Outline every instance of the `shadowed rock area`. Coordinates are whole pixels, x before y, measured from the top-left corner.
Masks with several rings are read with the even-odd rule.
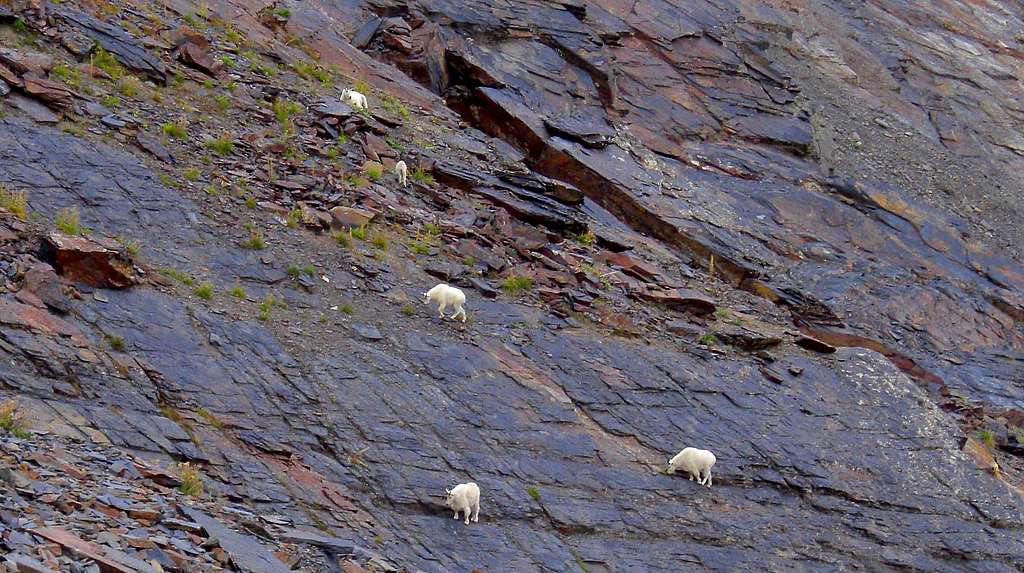
[[[16,410],[3,427],[0,538],[9,571],[367,571],[1011,571],[1024,569],[1021,477],[1024,470],[1024,272],[1019,263],[1016,131],[1020,131],[1019,9],[1000,5],[913,8],[897,0],[812,7],[792,2],[370,2],[276,3],[261,10],[240,2],[17,5],[0,11],[0,106],[0,402]],[[685,446],[711,449],[718,458],[711,489],[664,471],[668,459]],[[420,295],[440,280],[461,287],[468,297],[468,322],[441,321]],[[444,489],[468,480],[482,488],[480,523],[465,525],[443,506]],[[371,110],[360,114],[337,100],[351,86],[366,92]],[[410,185],[400,186],[390,170],[400,158],[410,166]],[[204,491],[190,491],[181,476],[197,467]],[[56,100],[35,89],[48,81],[67,94]],[[75,482],[57,477],[62,465],[83,468]]]

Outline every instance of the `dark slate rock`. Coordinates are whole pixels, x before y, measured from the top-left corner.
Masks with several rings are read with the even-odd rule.
[[[66,4],[59,4],[51,7],[52,14],[61,21],[94,39],[102,47],[109,52],[128,68],[142,73],[159,83],[167,84],[167,73],[164,64],[123,29],[98,19],[87,13],[75,9]]]
[[[191,520],[201,525],[209,537],[217,539],[220,545],[231,557],[233,562],[242,570],[252,573],[289,573],[290,569],[278,559],[266,548],[258,543],[254,537],[234,532],[223,525],[215,519],[196,509],[182,506],[181,511]]]

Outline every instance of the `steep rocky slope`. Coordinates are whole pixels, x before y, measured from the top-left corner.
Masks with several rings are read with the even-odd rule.
[[[50,527],[63,527],[130,570],[279,570],[537,571],[820,570],[1007,571],[1024,569],[1021,474],[1024,451],[1024,270],[1020,265],[1020,12],[1003,3],[799,2],[278,2],[31,2],[0,6],[0,183],[3,292],[0,296],[0,391],[30,428],[5,440],[4,500],[15,500],[0,538],[6,549],[70,572],[87,566],[71,541],[56,557]],[[45,451],[70,451],[97,476],[118,456],[174,474],[179,461],[201,468],[206,493],[192,498],[147,483],[161,497],[144,534],[210,550],[189,561],[151,557],[149,543],[110,538],[140,525],[104,508],[112,481],[77,490],[70,505]],[[713,490],[661,472],[667,459],[686,444],[710,448],[718,456]],[[466,324],[438,320],[419,295],[440,279],[462,286],[471,300]],[[480,523],[464,526],[441,505],[444,488],[470,479],[484,490]],[[217,536],[253,548],[257,535],[281,562],[213,552]],[[371,112],[360,114],[337,100],[342,87],[366,91]],[[400,188],[389,171],[399,158],[415,169],[409,186]],[[159,524],[161,519],[199,522],[188,539]]]

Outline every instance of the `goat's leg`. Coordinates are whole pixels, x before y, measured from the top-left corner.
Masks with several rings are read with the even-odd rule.
[[[461,304],[455,304],[454,307],[456,310],[452,317],[453,319],[461,315],[462,319],[462,323],[466,321],[466,314],[464,309]]]
[[[480,506],[479,508],[479,499],[474,505],[473,511],[473,515],[472,520],[474,523],[478,522]]]
[[[446,318],[444,313],[445,307],[446,309],[447,304],[443,302],[440,302],[438,310],[439,314],[442,319]]]

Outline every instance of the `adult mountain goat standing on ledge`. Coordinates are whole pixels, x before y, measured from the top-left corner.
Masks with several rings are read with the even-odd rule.
[[[716,457],[711,451],[687,447],[680,452],[669,461],[667,472],[671,474],[675,472],[677,468],[681,468],[689,473],[690,481],[695,480],[701,485],[705,485],[710,488],[712,484],[711,469],[716,464]]]
[[[460,512],[464,512],[466,525],[470,524],[470,516],[472,511],[472,520],[474,523],[478,522],[480,493],[479,487],[473,482],[460,484],[449,490],[446,489],[446,506],[454,511],[453,519],[458,519]]]
[[[466,322],[466,314],[463,306],[466,300],[465,294],[459,289],[443,283],[437,285],[422,295],[425,297],[424,304],[428,304],[432,301],[436,302],[440,305],[438,309],[441,319],[445,318],[444,310],[449,304],[455,308],[455,312],[450,318],[454,319],[461,314],[462,318],[462,322]]]

